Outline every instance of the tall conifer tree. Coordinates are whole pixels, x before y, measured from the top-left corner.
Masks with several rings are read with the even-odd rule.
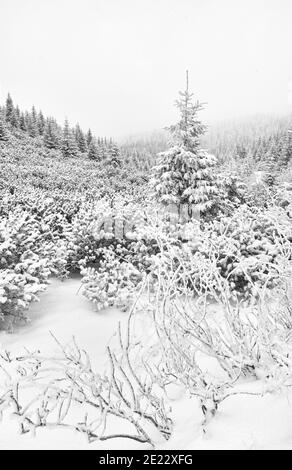
[[[34,138],[38,136],[39,134],[38,124],[37,117],[37,113],[35,108],[34,105],[31,112],[28,116],[28,122],[27,124],[29,135]]]
[[[67,158],[76,156],[78,153],[78,148],[77,143],[72,131],[69,126],[68,120],[66,118],[63,130],[62,143],[61,148],[63,155],[63,156]]]
[[[83,132],[79,125],[80,124],[77,124],[75,130],[75,135],[78,147],[80,152],[82,153],[86,153],[88,149],[87,142]]]
[[[12,120],[15,111],[14,108],[13,101],[9,93],[6,100],[5,115],[5,117],[7,122],[11,123],[11,118]]]
[[[90,143],[88,149],[88,157],[92,160],[100,160],[99,148],[94,138],[93,138]]]
[[[60,143],[59,141],[59,137],[56,126],[53,120],[53,119],[48,118],[45,125],[43,137],[45,146],[50,149],[56,149],[58,148]]]
[[[121,159],[119,147],[114,143],[111,141],[106,153],[107,153],[107,162],[113,166],[117,167],[121,165]]]
[[[204,212],[212,207],[214,197],[217,193],[217,187],[213,173],[213,169],[216,162],[215,157],[209,154],[200,147],[200,137],[205,133],[206,128],[198,118],[197,114],[204,107],[197,101],[194,105],[192,101],[193,95],[189,92],[188,75],[187,71],[186,90],[179,93],[179,98],[176,103],[180,113],[180,118],[179,122],[169,128],[172,138],[172,142],[173,146],[168,150],[159,154],[159,158],[157,166],[153,170],[153,177],[151,181],[152,188],[158,201],[164,204],[190,204],[195,206],[197,210]]]
[[[37,117],[37,122],[39,134],[42,135],[44,134],[45,126],[45,120],[42,112],[40,111]]]
[[[7,141],[8,139],[8,133],[6,125],[6,121],[5,120],[3,111],[1,109],[0,114],[0,141]]]
[[[89,129],[86,136],[87,145],[89,146],[93,138],[91,130]]]

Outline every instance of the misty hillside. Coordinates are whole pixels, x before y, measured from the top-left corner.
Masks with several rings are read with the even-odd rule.
[[[85,191],[94,189],[104,195],[110,186],[115,190],[124,190],[135,191],[136,186],[144,185],[149,180],[151,168],[157,161],[157,155],[166,149],[171,141],[171,136],[167,130],[130,136],[120,140],[118,145],[112,138],[95,137],[90,130],[84,132],[78,124],[71,128],[67,120],[62,128],[54,118],[46,118],[33,107],[31,112],[20,111],[8,95],[6,106],[0,109],[0,133],[2,128],[2,139],[0,135],[1,160],[4,166],[0,177],[0,188],[16,188],[19,184],[52,191],[59,189]],[[202,144],[208,151],[216,156],[219,166],[234,170],[244,178],[255,171],[268,170],[272,164],[279,177],[282,169],[286,167],[291,158],[292,136],[288,131],[292,124],[292,115],[274,116],[258,115],[208,126],[206,134],[201,139]],[[285,171],[284,179],[289,176]],[[115,178],[118,173],[122,178]]]
[[[93,136],[90,130],[85,135],[78,125],[74,128],[70,128],[67,121],[62,129],[52,117],[45,119],[41,112],[37,114],[34,108],[31,113],[21,113],[18,108],[14,106],[12,100],[8,97],[6,108],[2,109],[0,114],[0,162],[1,166],[0,183],[0,192],[8,190],[12,193],[16,192],[35,190],[46,192],[51,195],[60,192],[68,193],[73,192],[83,194],[89,191],[100,196],[121,191],[135,192],[137,188],[145,184],[145,177],[139,166],[132,164],[130,155],[122,155],[121,150],[112,139],[100,138]],[[135,171],[128,172],[129,165]]]
[[[216,156],[220,161],[225,162],[237,155],[242,158],[250,157],[256,162],[264,162],[268,157],[270,151],[274,152],[276,157],[280,156],[288,136],[287,131],[292,128],[292,114],[278,115],[263,115],[259,114],[239,119],[235,119],[214,124],[209,126],[206,136],[204,138],[204,143]]]

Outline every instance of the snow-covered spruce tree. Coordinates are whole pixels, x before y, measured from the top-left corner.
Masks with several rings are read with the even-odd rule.
[[[213,175],[213,168],[216,163],[216,158],[208,153],[200,147],[200,136],[204,134],[206,130],[206,126],[198,119],[197,114],[203,107],[201,103],[197,101],[194,105],[192,101],[193,94],[189,92],[188,85],[188,71],[187,73],[186,90],[181,92],[176,104],[180,112],[181,117],[178,123],[168,128],[172,136],[172,142],[173,146],[168,150],[159,154],[158,164],[153,169],[153,177],[151,180],[151,185],[154,191],[157,201],[165,205],[172,204],[180,205],[185,204],[194,206],[196,210],[204,213],[212,207],[213,203],[213,198],[217,193],[217,188],[216,181]]]
[[[88,148],[93,138],[93,136],[91,130],[89,129],[86,135],[86,141]]]
[[[6,101],[5,113],[6,121],[9,123],[11,123],[11,120],[14,113],[14,106],[13,101],[9,93],[8,94]]]
[[[15,109],[12,114],[10,119],[10,123],[13,129],[14,128],[16,129],[19,128],[19,119],[16,109]]]
[[[75,135],[77,144],[80,152],[82,153],[86,153],[88,149],[88,148],[85,136],[79,124],[77,124],[75,128]]]
[[[44,135],[45,125],[46,124],[45,119],[42,112],[41,111],[38,113],[37,120],[38,130],[40,135]]]
[[[69,126],[68,120],[66,118],[63,131],[63,135],[61,148],[63,156],[67,158],[76,156],[78,153],[78,148],[77,144],[76,139]]]
[[[32,111],[30,114],[28,124],[28,132],[30,136],[34,138],[38,136],[39,134],[38,122],[37,117],[37,113],[35,108],[33,105],[32,110]]]
[[[7,141],[8,139],[8,133],[6,124],[4,116],[2,111],[0,111],[0,141]]]
[[[263,181],[266,185],[270,187],[274,186],[278,171],[279,171],[279,151],[277,147],[276,143],[271,140],[270,144],[265,154],[264,158],[261,162],[260,168],[264,173]]]
[[[119,148],[116,143],[110,142],[110,143],[106,151],[106,155],[107,163],[115,167],[121,166],[121,159],[120,152]]]
[[[27,132],[27,126],[25,117],[24,113],[21,113],[20,117],[19,126],[22,131]]]
[[[88,158],[92,160],[100,160],[99,149],[94,138],[93,137],[89,145],[88,150]]]
[[[278,160],[278,166],[282,168],[282,167],[286,167],[292,159],[292,130],[289,129],[286,134],[287,135],[283,136],[283,141],[281,149]]]
[[[60,143],[56,125],[52,118],[48,118],[45,125],[43,137],[44,143],[47,148],[52,149],[56,149],[58,148]]]

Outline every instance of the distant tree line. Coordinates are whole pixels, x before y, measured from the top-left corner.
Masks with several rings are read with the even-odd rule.
[[[64,158],[77,157],[82,155],[92,160],[100,161],[104,161],[114,166],[120,166],[122,162],[119,146],[111,138],[109,139],[102,137],[95,137],[92,133],[90,129],[85,133],[78,124],[74,127],[70,127],[68,120],[66,119],[63,127],[59,125],[55,119],[51,117],[44,117],[42,111],[37,111],[33,105],[31,112],[25,111],[21,111],[18,106],[15,106],[9,93],[5,105],[0,108],[0,141],[5,141],[9,139],[9,132],[16,130],[22,131],[32,138],[38,138],[42,140],[45,147],[54,150],[60,150]]]
[[[167,149],[170,137],[169,132],[156,132],[126,138],[119,146],[112,138],[95,137],[90,129],[85,133],[78,124],[74,127],[70,126],[67,119],[61,127],[53,117],[44,117],[43,113],[34,108],[29,112],[21,112],[19,107],[14,105],[12,98],[8,95],[4,106],[0,108],[0,141],[8,140],[11,132],[18,131],[35,139],[40,139],[47,149],[58,150],[66,158],[82,156],[91,160],[108,163],[113,167],[128,167],[143,174],[145,178],[149,177],[151,168],[157,163],[157,154]],[[212,125],[201,138],[202,148],[208,148],[217,159],[219,167],[234,167],[240,175],[250,174],[257,170],[262,170],[267,173],[268,183],[272,184],[279,173],[292,166],[292,133],[288,131],[292,126],[292,115],[286,115],[280,117],[268,116],[255,116],[239,120],[227,121]]]
[[[236,160],[239,165],[246,160],[252,164],[251,171],[256,167],[267,172],[274,173],[282,170],[292,162],[292,133],[288,131],[292,128],[292,115],[284,115],[280,117],[268,116],[256,116],[231,122],[224,122],[218,125],[215,125],[210,128],[203,142],[217,158],[220,163],[227,163],[232,160]]]

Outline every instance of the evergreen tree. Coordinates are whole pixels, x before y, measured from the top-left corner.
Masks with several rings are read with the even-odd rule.
[[[20,119],[21,113],[18,105],[17,107],[16,105],[15,112],[17,122],[17,126],[15,127],[19,127],[20,125]]]
[[[34,138],[38,136],[39,134],[38,124],[37,117],[37,113],[35,109],[33,106],[32,111],[28,117],[28,121],[27,126],[29,135]]]
[[[106,160],[108,159],[108,155],[106,145],[105,147],[104,139],[100,137],[98,147],[98,152],[101,160]]]
[[[288,164],[292,159],[292,130],[288,130],[286,135],[283,139],[282,147],[280,153],[278,162],[280,167],[284,167],[288,165]]]
[[[30,124],[30,114],[26,111],[25,111],[24,116],[27,132],[28,132]]]
[[[78,153],[78,148],[76,140],[74,135],[72,131],[69,126],[68,120],[66,118],[63,130],[62,143],[61,147],[63,156],[67,158],[76,156]]]
[[[87,146],[89,147],[90,144],[93,139],[92,133],[90,129],[89,129],[87,133],[86,138]]]
[[[57,131],[56,126],[53,120],[51,119],[47,119],[45,126],[43,137],[45,146],[50,149],[57,149],[59,146],[59,137]]]
[[[276,141],[274,137],[270,137],[267,141],[264,146],[264,153],[262,158],[260,162],[259,169],[264,172],[263,181],[267,186],[273,186],[275,182],[279,168],[279,157],[280,149],[279,149]]]
[[[13,110],[13,111],[10,117],[10,123],[13,128],[19,128],[19,120],[18,115],[16,111],[17,110]]]
[[[254,154],[253,156],[255,161],[258,162],[262,160],[263,152],[263,144],[262,139],[260,136],[257,141],[255,147]]]
[[[92,160],[99,160],[100,158],[99,149],[97,145],[96,144],[95,139],[92,139],[89,145],[88,150],[88,157]]]
[[[39,134],[42,135],[44,134],[45,126],[45,120],[43,115],[41,111],[40,111],[37,117],[37,121],[38,129]]]
[[[113,143],[108,147],[107,152],[107,162],[113,166],[118,167],[116,166],[121,166],[121,160],[119,147],[114,143]]]
[[[27,127],[24,113],[21,113],[20,116],[19,125],[20,129],[24,131],[25,132],[27,132]]]
[[[241,159],[245,159],[247,156],[247,150],[245,146],[241,144],[242,145],[237,144],[236,149],[236,155]]]
[[[87,142],[83,132],[80,127],[79,124],[77,124],[75,130],[75,134],[78,147],[80,152],[83,153],[87,152],[88,148],[87,147]]]
[[[265,153],[262,163],[263,168],[267,171],[272,172],[274,171],[277,165],[279,154],[277,147],[274,141],[270,139],[270,144],[268,148]]]
[[[1,109],[0,116],[0,141],[7,141],[8,139],[8,133],[5,120],[4,118],[4,114],[2,110]]]
[[[9,93],[8,94],[6,101],[5,113],[6,121],[9,123],[11,123],[11,119],[13,118],[14,112],[14,108],[13,101]]]
[[[198,112],[204,107],[197,101],[194,105],[192,101],[193,94],[190,93],[188,87],[188,72],[185,92],[180,92],[179,100],[175,101],[181,116],[178,123],[170,127],[169,130],[172,136],[173,146],[168,150],[159,154],[159,159],[158,164],[153,170],[153,177],[151,183],[157,200],[164,204],[194,204],[197,210],[204,212],[213,206],[213,198],[217,193],[217,187],[213,173],[213,168],[216,163],[215,157],[209,154],[204,150],[200,148],[200,137],[205,133],[206,128],[197,117]]]

